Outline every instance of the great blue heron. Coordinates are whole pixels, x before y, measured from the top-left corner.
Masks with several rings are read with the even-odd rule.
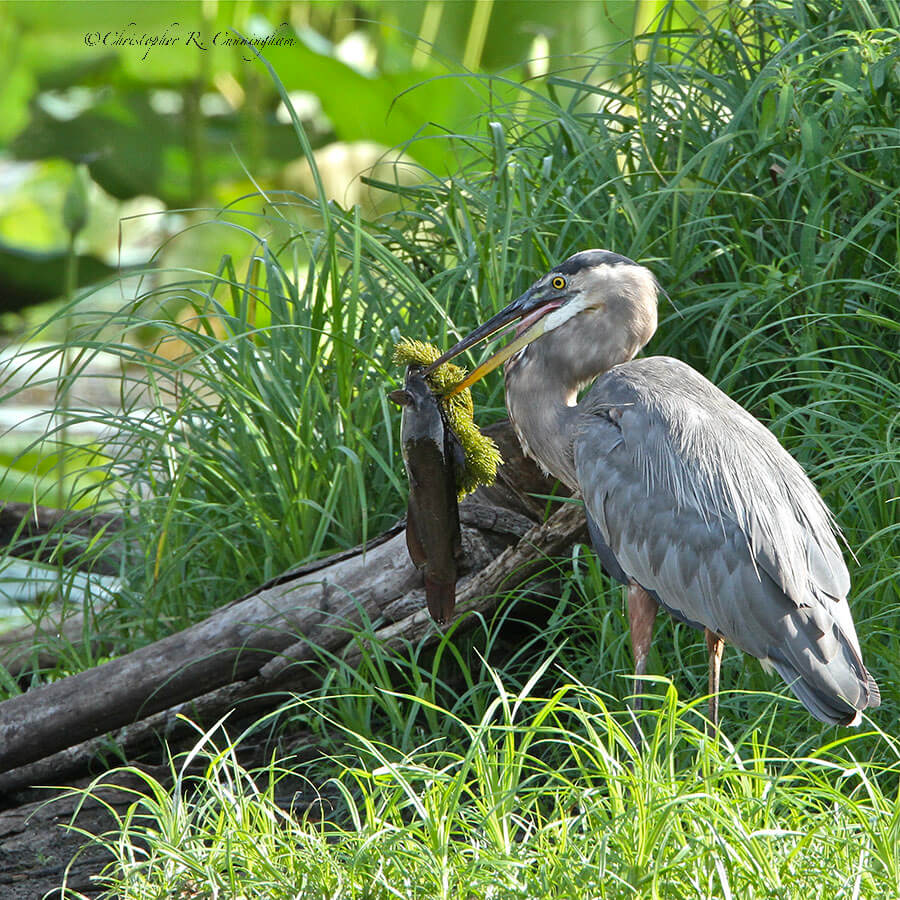
[[[850,584],[829,511],[800,466],[761,423],[690,366],[670,357],[633,358],[656,332],[658,282],[647,268],[608,250],[586,250],[572,256],[537,280],[527,291],[445,353],[435,366],[517,322],[514,340],[474,370],[455,390],[462,390],[505,361],[506,400],[510,418],[526,453],[584,498],[593,545],[607,573],[628,586],[628,614],[636,675],[644,674],[658,606],[695,628],[704,629],[709,653],[710,718],[715,725],[723,639],[759,659],[766,670],[776,670],[815,719],[832,724],[857,725],[863,709],[880,705],[879,688],[865,667],[846,597]],[[579,402],[578,392],[596,378]]]

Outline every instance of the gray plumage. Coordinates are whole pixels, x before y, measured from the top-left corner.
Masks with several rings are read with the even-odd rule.
[[[712,668],[715,643],[723,638],[777,671],[813,716],[826,723],[858,724],[862,709],[879,706],[879,688],[866,670],[846,598],[851,584],[837,541],[832,516],[802,469],[762,424],[686,363],[667,357],[633,358],[655,332],[658,283],[647,269],[610,251],[594,250],[576,254],[540,278],[527,292],[445,354],[440,363],[511,322],[521,320],[514,342],[471,374],[469,384],[506,358],[506,403],[525,452],[584,497],[593,544],[605,568],[614,577],[639,590],[681,620],[707,631]],[[647,647],[638,647],[631,635],[641,672]],[[596,379],[579,402],[579,390]],[[718,690],[718,661],[712,688]]]
[[[572,443],[576,477],[591,515],[620,567],[680,619],[701,624],[777,671],[817,720],[847,724],[859,710],[878,703],[877,687],[866,671],[847,602],[849,580],[826,507],[801,468],[761,424],[688,365],[672,358],[652,357],[617,366],[600,378],[577,407]]]

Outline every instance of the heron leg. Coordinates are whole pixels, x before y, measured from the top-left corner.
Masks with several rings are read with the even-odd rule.
[[[628,585],[627,602],[631,643],[633,653],[635,676],[642,676],[646,671],[647,659],[652,639],[653,628],[659,604],[644,589],[634,582]],[[634,684],[634,694],[632,709],[638,712],[642,707],[641,684],[636,677]]]
[[[705,636],[709,659],[709,679],[708,683],[709,703],[709,718],[714,734],[718,726],[718,698],[720,679],[721,662],[724,646],[724,640],[714,632],[707,628],[705,632]]]

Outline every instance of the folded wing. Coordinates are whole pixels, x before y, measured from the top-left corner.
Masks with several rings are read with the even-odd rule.
[[[621,572],[655,594],[666,609],[687,622],[707,627],[778,672],[814,717],[828,723],[855,724],[861,710],[881,702],[877,686],[865,668],[846,597],[850,585],[829,512],[805,473],[763,425],[685,363],[665,357],[649,357],[611,369],[597,381],[583,401],[574,443],[577,476],[594,530]]]

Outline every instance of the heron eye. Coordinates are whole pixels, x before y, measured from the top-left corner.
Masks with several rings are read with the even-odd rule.
[[[566,280],[564,277],[557,275],[551,279],[551,284],[553,288],[557,290],[561,290],[566,287]]]

